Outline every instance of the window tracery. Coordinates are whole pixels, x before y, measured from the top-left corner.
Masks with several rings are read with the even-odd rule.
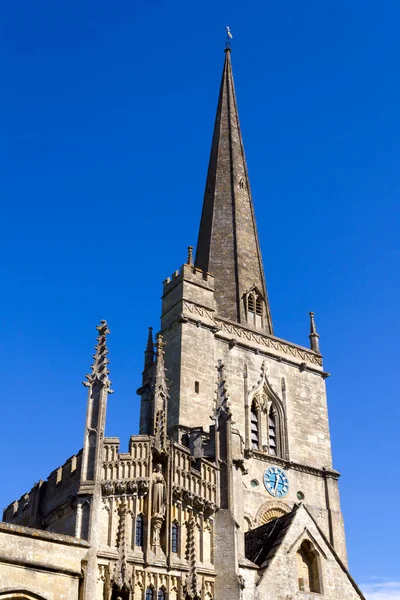
[[[276,393],[269,382],[266,374],[267,368],[264,360],[262,367],[261,377],[251,390],[246,415],[246,447],[250,450],[256,450],[267,453],[272,456],[289,459],[286,420],[286,414],[284,402]]]

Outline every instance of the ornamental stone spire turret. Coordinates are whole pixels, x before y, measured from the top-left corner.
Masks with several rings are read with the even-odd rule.
[[[82,464],[82,484],[86,483],[89,487],[93,486],[100,477],[100,467],[105,427],[107,399],[108,395],[112,393],[108,367],[109,361],[107,357],[108,353],[107,344],[107,336],[110,332],[106,321],[102,320],[100,324],[96,328],[99,334],[96,340],[95,353],[93,356],[94,361],[91,367],[91,373],[86,375],[86,379],[83,383],[88,389],[88,400]]]
[[[153,429],[152,433],[155,437],[155,444],[158,450],[162,451],[166,449],[167,441],[167,404],[169,395],[164,360],[164,343],[161,333],[157,337],[156,350],[156,361],[154,373],[153,390]]]
[[[218,314],[232,321],[250,325],[273,335],[272,325],[250,187],[239,120],[231,65],[230,48],[226,50],[210,157],[196,256],[194,267],[213,274],[215,278],[215,296]]]

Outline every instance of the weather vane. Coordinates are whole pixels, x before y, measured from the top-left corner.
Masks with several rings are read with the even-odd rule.
[[[233,38],[233,36],[230,30],[230,26],[226,26],[226,32],[227,36],[226,38],[225,47],[228,49],[230,49],[231,45],[231,41]]]

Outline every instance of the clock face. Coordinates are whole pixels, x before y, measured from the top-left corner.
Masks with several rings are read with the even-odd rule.
[[[284,497],[287,493],[289,489],[289,484],[288,479],[284,471],[277,467],[269,467],[264,473],[264,484],[266,489],[271,495],[275,497],[280,498]]]

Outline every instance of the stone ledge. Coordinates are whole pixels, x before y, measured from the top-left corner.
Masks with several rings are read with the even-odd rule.
[[[16,525],[8,523],[0,522],[0,534],[2,532],[14,535],[29,537],[34,539],[43,540],[55,543],[79,547],[88,548],[91,546],[87,541],[63,534],[45,531],[23,526]]]

